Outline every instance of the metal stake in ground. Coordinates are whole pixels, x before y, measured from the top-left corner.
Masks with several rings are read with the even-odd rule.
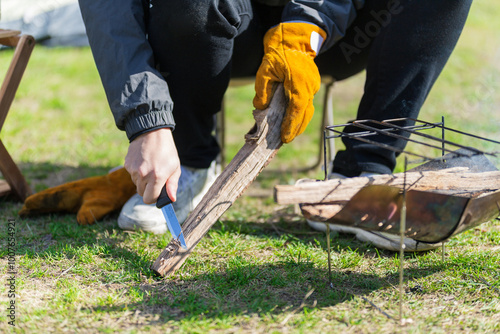
[[[403,195],[401,212],[400,221],[400,258],[399,281],[399,307],[400,321],[400,325],[403,325],[403,299],[404,293],[403,295],[404,285],[403,287],[404,281],[404,254],[405,246],[404,242],[406,227],[406,178],[407,166],[408,162],[405,154],[404,174],[403,189]]]
[[[331,255],[330,236],[330,226],[327,222],[326,227],[326,233],[327,243],[328,261],[328,275],[329,285],[332,286],[331,264]]]

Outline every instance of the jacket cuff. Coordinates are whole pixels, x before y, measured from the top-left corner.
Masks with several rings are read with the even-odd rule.
[[[164,128],[169,128],[173,130],[173,128],[169,126],[160,126],[153,128],[144,130],[140,132],[135,133],[135,134],[128,138],[130,143],[138,137],[143,134],[156,130]]]
[[[171,111],[161,110],[149,111],[149,107],[146,105],[140,105],[134,111],[129,114],[125,122],[125,131],[129,141],[131,141],[141,134],[160,128],[170,128],[173,130],[175,127],[175,123],[173,115]]]

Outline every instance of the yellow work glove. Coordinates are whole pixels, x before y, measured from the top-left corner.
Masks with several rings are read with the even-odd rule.
[[[264,109],[268,107],[278,83],[283,83],[285,94],[288,100],[288,104],[281,128],[281,140],[285,143],[291,142],[295,137],[303,132],[314,114],[313,99],[320,87],[321,81],[320,75],[314,60],[322,42],[326,37],[326,33],[320,28],[312,24],[299,22],[285,22],[269,30],[264,37],[264,57],[256,76],[255,88],[256,94],[253,103],[255,108]]]
[[[117,170],[104,176],[92,177],[67,183],[59,186],[53,187],[32,195],[27,198],[19,214],[22,217],[39,214],[60,212],[77,213],[77,222],[81,225],[92,224],[106,215],[111,212],[121,208],[125,203],[136,191],[136,187],[132,181],[130,175],[123,167]]]

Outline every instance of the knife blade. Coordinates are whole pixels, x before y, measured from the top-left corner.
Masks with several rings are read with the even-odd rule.
[[[169,197],[166,191],[166,183],[162,189],[160,195],[157,200],[156,205],[157,208],[161,209],[162,212],[167,224],[167,226],[173,238],[178,240],[182,248],[187,249],[187,246],[183,234],[182,229],[176,216],[172,205],[172,201]]]

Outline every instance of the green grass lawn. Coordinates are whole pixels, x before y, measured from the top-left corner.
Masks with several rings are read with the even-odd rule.
[[[293,206],[276,205],[271,197],[273,185],[293,183],[299,177],[322,177],[321,168],[305,173],[292,172],[291,168],[310,165],[317,157],[319,141],[319,118],[318,113],[306,133],[282,149],[268,168],[279,172],[263,173],[246,193],[222,217],[201,241],[183,267],[171,277],[155,278],[149,267],[169,241],[169,237],[121,231],[116,224],[117,213],[92,226],[78,226],[74,215],[56,214],[24,219],[17,217],[21,204],[8,198],[0,198],[0,280],[0,332],[39,333],[55,332],[194,333],[491,333],[500,332],[500,226],[498,221],[489,222],[452,238],[447,244],[443,262],[441,250],[406,255],[403,303],[405,326],[399,325],[399,257],[397,253],[379,250],[348,235],[332,234],[332,288],[328,286],[328,269],[325,234],[311,230]],[[103,174],[113,167],[123,164],[128,142],[124,134],[116,129],[89,49],[50,49],[36,47],[0,137],[35,191],[84,177]],[[437,122],[444,116],[448,126],[500,141],[500,36],[500,3],[476,1],[458,46],[422,109],[420,118]],[[251,113],[252,86],[230,88],[227,94],[227,154],[229,160],[243,144],[243,135],[253,124]],[[363,87],[363,74],[335,85],[335,124],[353,119]],[[9,304],[7,230],[9,219],[16,222],[16,327],[9,326],[7,309]],[[488,150],[500,150],[493,145],[476,142],[451,134],[449,139]],[[0,73],[4,74],[13,53],[3,50],[0,54]]]

